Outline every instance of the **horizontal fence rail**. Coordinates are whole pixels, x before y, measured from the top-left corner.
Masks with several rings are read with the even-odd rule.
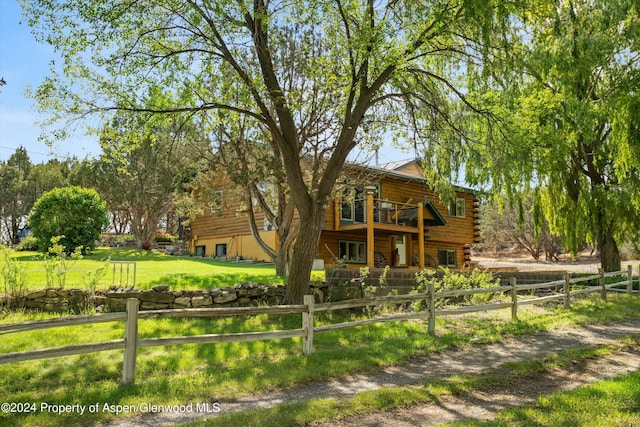
[[[493,287],[435,292],[433,283],[429,283],[427,292],[404,295],[356,299],[329,303],[316,304],[313,295],[304,296],[304,304],[254,307],[201,308],[143,311],[137,311],[140,303],[136,298],[127,299],[126,312],[69,316],[62,318],[21,322],[9,324],[0,324],[0,335],[53,328],[112,322],[125,322],[125,338],[96,343],[90,343],[12,353],[0,354],[0,364],[11,363],[48,358],[124,349],[124,357],[122,383],[127,384],[134,383],[138,348],[171,345],[241,342],[302,337],[304,355],[312,354],[314,334],[377,323],[418,319],[427,319],[429,334],[435,334],[435,320],[437,316],[446,316],[511,308],[512,319],[517,319],[518,306],[563,299],[565,309],[569,309],[571,297],[598,291],[605,300],[607,291],[634,293],[640,293],[633,290],[632,270],[630,265],[627,270],[605,273],[601,269],[598,275],[573,278],[567,273],[564,280],[535,284],[518,285],[515,278],[511,278],[510,285]],[[202,318],[255,315],[263,314],[301,314],[301,328],[285,330],[147,338],[139,339],[138,334],[138,321],[142,319],[177,318]],[[427,307],[424,311],[409,312],[354,321],[315,326],[315,313],[381,305],[398,305],[417,302],[424,301]],[[436,300],[489,293],[510,295],[512,301],[436,309]],[[552,294],[541,296],[529,296],[524,293],[543,289],[548,290]],[[623,276],[626,280],[606,285],[606,278]],[[581,285],[582,289],[571,289]],[[597,280],[597,285],[589,284]]]

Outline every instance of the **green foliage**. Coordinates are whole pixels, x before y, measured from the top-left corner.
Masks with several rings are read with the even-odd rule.
[[[29,224],[34,235],[38,240],[41,248],[50,248],[53,243],[52,239],[58,236],[63,236],[55,242],[68,249],[82,247],[83,254],[95,248],[95,242],[100,240],[102,231],[107,227],[108,223],[105,204],[95,190],[72,186],[72,187],[57,188],[46,193],[37,200],[29,217]]]
[[[563,237],[563,242],[574,252],[586,241],[600,249],[602,267],[609,271],[620,270],[618,244],[629,231],[637,230],[640,223],[640,137],[637,128],[640,83],[637,72],[640,61],[638,38],[640,15],[635,0],[622,0],[614,2],[595,2],[581,1],[540,4],[535,11],[513,16],[512,35],[503,55],[493,61],[494,80],[488,85],[474,81],[471,97],[499,119],[494,123],[480,123],[467,115],[466,125],[477,135],[464,141],[466,150],[462,150],[468,183],[489,186],[505,195],[508,200],[532,196],[538,231],[547,220],[550,232]]]
[[[158,234],[154,237],[154,241],[157,243],[169,243],[174,241],[178,238],[177,237],[168,233],[160,233],[162,234]]]
[[[301,239],[295,239],[286,298],[294,303],[302,300],[325,217],[326,203],[351,151],[359,146],[365,150],[379,148],[381,137],[390,134],[395,141],[411,135],[417,140],[430,139],[435,129],[448,128],[459,137],[453,100],[465,98],[461,78],[467,65],[494,48],[489,40],[502,34],[517,3],[494,0],[471,0],[451,3],[439,1],[341,2],[295,0],[282,7],[279,2],[181,1],[154,0],[142,3],[132,2],[115,11],[111,0],[67,0],[56,2],[42,0],[23,3],[25,17],[39,40],[52,44],[63,58],[63,73],[54,72],[31,94],[59,129],[48,134],[66,137],[66,121],[94,113],[110,120],[115,110],[138,113],[133,122],[147,128],[146,121],[155,122],[154,113],[178,116],[180,124],[188,123],[212,139],[211,146],[201,152],[203,158],[212,152],[228,155],[229,150],[220,150],[219,144],[227,145],[238,162],[236,170],[243,171],[243,162],[276,172],[277,196],[288,203],[278,203],[274,218],[288,218],[297,209]],[[250,171],[242,185],[254,197],[264,171]],[[134,135],[125,145],[143,141],[142,135]],[[294,237],[278,243],[286,251]],[[116,145],[120,138],[108,138]],[[288,230],[288,224],[278,230]]]
[[[48,249],[48,254],[43,257],[44,267],[46,274],[46,282],[48,288],[57,288],[64,289],[66,283],[67,273],[74,262],[78,260],[82,259],[82,246],[77,247],[73,252],[69,254],[66,248],[58,242],[64,239],[64,236],[56,236],[51,238],[50,245]]]
[[[0,186],[2,189],[2,195],[0,198],[0,213],[2,214],[0,220],[7,232],[10,243],[17,243],[18,233],[24,224],[24,218],[28,213],[34,201],[28,178],[32,166],[26,150],[21,146],[13,153],[6,162],[0,162]]]
[[[14,298],[20,295],[26,287],[26,279],[27,267],[14,258],[10,249],[4,246],[0,245],[0,275],[3,280],[5,303],[7,305],[9,301],[9,297]]]
[[[86,271],[83,277],[83,282],[84,288],[89,291],[90,295],[94,295],[97,288],[102,279],[106,276],[111,266],[110,262],[111,258],[110,256],[104,260],[100,266],[93,270]]]
[[[459,272],[453,272],[447,268],[441,267],[443,273],[442,277],[439,278],[435,270],[422,270],[416,273],[417,286],[412,293],[425,293],[429,290],[429,285],[433,284],[435,292],[496,287],[500,285],[499,280],[494,278],[491,272],[479,269],[475,269],[471,273]],[[488,302],[494,295],[486,292],[467,296],[436,298],[435,302],[436,308],[449,304],[480,304]],[[414,311],[426,310],[426,300],[419,300],[414,303]]]
[[[517,334],[525,334],[558,327],[569,328],[579,324],[587,325],[638,318],[637,296],[616,295],[608,302],[586,299],[577,300],[570,311],[555,311],[542,308],[521,310],[522,321],[512,322],[508,314],[502,317],[466,316],[438,320],[438,337],[428,336],[425,324],[419,321],[376,324],[317,334],[314,340],[314,353],[307,358],[300,355],[301,342],[300,338],[256,342],[180,345],[140,349],[138,353],[137,381],[134,387],[124,387],[119,383],[122,373],[122,350],[0,365],[0,401],[51,402],[58,404],[92,404],[96,402],[116,402],[123,405],[150,402],[157,405],[210,401],[212,396],[225,401],[249,394],[268,393],[273,390],[378,371],[382,368],[407,362],[414,357],[466,345],[477,336],[496,335],[495,342]],[[300,327],[300,315],[259,315],[246,318],[182,319],[151,319],[139,322],[139,333],[143,338],[190,335],[292,329]],[[0,340],[0,351],[4,353],[92,342],[122,339],[124,328],[122,321],[81,327],[67,327],[5,335],[12,338]],[[3,414],[2,422],[7,425],[58,426],[62,420],[69,425],[116,421],[109,413],[86,414],[79,420],[77,414],[59,414],[43,411],[27,416],[15,413]],[[418,399],[393,395],[393,389],[373,393],[372,399],[360,398],[359,413],[373,407],[393,407],[394,400],[402,406]],[[15,313],[0,312],[0,322],[5,323],[60,317],[56,315],[23,311]],[[318,325],[363,319],[361,315],[352,313],[318,312]],[[319,417],[315,406],[302,403],[310,417],[302,420],[294,416],[274,421],[273,425],[311,423]],[[238,419],[249,425],[265,425],[265,418],[240,412]],[[286,405],[273,410],[295,415],[300,407]],[[432,381],[420,395],[425,398],[433,397]],[[484,383],[471,380],[471,384],[459,384],[457,391]],[[236,425],[221,417],[220,425]],[[502,380],[511,380],[512,376],[503,376]]]
[[[39,248],[39,243],[38,239],[34,237],[32,233],[28,233],[28,235],[20,240],[19,244],[15,248],[16,251],[37,251]]]

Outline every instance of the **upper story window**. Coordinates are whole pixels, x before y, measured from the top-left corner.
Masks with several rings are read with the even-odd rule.
[[[466,216],[466,203],[465,199],[461,198],[456,198],[454,203],[449,204],[448,209],[448,215],[463,218],[467,217]]]
[[[356,186],[354,187],[345,188],[342,193],[341,200],[341,210],[340,217],[343,222],[351,222],[362,223],[366,221],[366,201],[367,197],[365,187],[361,186]],[[377,198],[379,193],[379,188],[377,187],[373,198]]]

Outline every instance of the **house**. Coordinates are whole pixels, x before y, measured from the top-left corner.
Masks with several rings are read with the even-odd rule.
[[[472,190],[457,187],[455,201],[446,207],[440,200],[436,192],[427,186],[418,161],[412,160],[376,166],[353,165],[346,168],[345,177],[336,187],[337,196],[329,201],[324,227],[318,247],[317,258],[322,259],[325,265],[334,265],[339,262],[351,267],[365,266],[376,267],[420,268],[443,266],[455,269],[468,268],[470,264],[469,248],[479,237],[477,200]],[[191,226],[191,248],[198,255],[230,259],[234,258],[267,259],[251,235],[246,217],[237,215],[233,207],[239,205],[229,201],[225,195],[227,191],[223,185],[216,192],[219,199],[211,203],[213,207],[208,214],[195,219]],[[258,217],[263,223],[261,238],[275,247],[277,241],[276,232],[264,218]]]

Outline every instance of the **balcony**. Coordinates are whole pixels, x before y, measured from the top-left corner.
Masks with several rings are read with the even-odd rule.
[[[427,200],[416,203],[391,201],[386,199],[372,198],[359,198],[352,201],[339,203],[337,215],[336,230],[353,230],[366,229],[370,223],[369,218],[372,218],[372,225],[377,230],[387,230],[392,232],[413,233],[418,233],[420,228],[419,217],[423,218],[423,225],[444,225],[445,221],[431,202]],[[372,209],[368,208],[371,202]]]

